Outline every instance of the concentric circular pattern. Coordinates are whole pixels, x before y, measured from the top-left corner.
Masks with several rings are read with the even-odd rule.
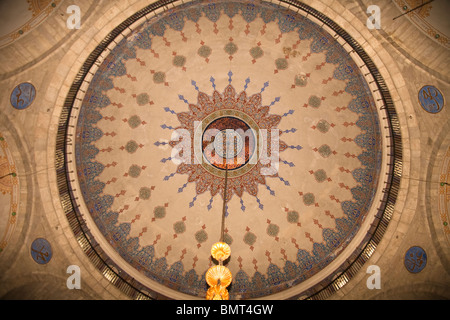
[[[224,239],[232,247],[233,253],[227,266],[235,277],[229,291],[230,298],[257,298],[291,290],[292,295],[299,295],[325,279],[333,279],[338,269],[361,244],[373,220],[384,161],[377,103],[359,65],[343,46],[343,41],[303,15],[264,1],[210,1],[186,3],[135,24],[103,54],[91,71],[72,114],[76,118],[74,155],[76,174],[69,177],[77,182],[81,210],[86,212],[87,223],[100,245],[106,247],[112,259],[150,288],[157,282],[177,292],[204,298],[207,290],[205,275],[211,263],[210,248],[220,237],[225,171],[215,157],[233,161],[235,167],[229,172]],[[231,128],[251,132],[245,136],[226,132]],[[221,135],[208,136],[207,128],[217,130]]]
[[[202,137],[202,151],[207,163],[216,168],[223,170],[228,166],[228,170],[233,170],[238,169],[246,165],[253,156],[256,151],[256,139],[255,135],[247,123],[237,118],[233,117],[221,117],[211,122],[204,131]]]

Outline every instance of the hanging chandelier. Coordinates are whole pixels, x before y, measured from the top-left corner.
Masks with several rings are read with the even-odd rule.
[[[213,245],[211,252],[213,258],[217,260],[219,264],[209,269],[206,274],[206,282],[210,287],[207,292],[206,299],[209,300],[229,300],[229,294],[227,288],[232,282],[232,275],[229,269],[223,266],[223,261],[227,259],[231,252],[230,247],[225,242],[220,242]]]
[[[228,177],[228,164],[225,171],[225,181],[223,201],[223,206],[220,241],[214,244],[211,249],[211,255],[218,263],[218,265],[211,267],[206,273],[206,281],[210,288],[208,290],[206,296],[206,300],[229,300],[229,294],[227,288],[232,283],[232,275],[229,269],[222,264],[231,256],[231,249],[229,245],[224,242],[224,227],[226,208],[227,187]]]

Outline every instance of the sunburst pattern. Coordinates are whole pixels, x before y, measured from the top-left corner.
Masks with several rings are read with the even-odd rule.
[[[228,85],[222,94],[215,89],[211,96],[202,92],[198,92],[198,104],[189,104],[189,112],[176,113],[181,125],[174,130],[182,129],[190,133],[192,149],[190,161],[180,164],[177,169],[176,174],[188,174],[188,183],[195,183],[197,195],[209,191],[213,197],[219,193],[223,195],[224,181],[224,174],[223,169],[226,164],[225,158],[223,164],[214,164],[215,169],[208,169],[209,165],[204,162],[203,157],[196,159],[195,150],[197,126],[202,125],[208,129],[210,124],[215,120],[227,117],[234,117],[242,122],[249,121],[253,125],[237,127],[229,123],[224,128],[236,130],[241,128],[244,132],[252,128],[257,135],[264,130],[269,134],[257,137],[265,137],[261,144],[264,149],[257,152],[269,154],[272,149],[272,140],[269,135],[276,130],[276,135],[283,133],[277,128],[282,119],[280,115],[270,114],[270,106],[262,106],[262,93],[249,95],[244,91],[237,93],[232,85]],[[259,157],[254,165],[248,163],[252,154],[249,149],[258,149],[259,142],[254,138],[245,146],[243,158],[236,162],[242,165],[237,165],[233,158],[229,165],[230,169],[241,169],[243,164],[252,168],[245,168],[231,173],[228,187],[226,200],[229,201],[234,194],[241,198],[245,191],[256,198],[259,184],[266,185],[266,177],[278,177],[278,171],[271,174],[264,174],[264,168],[268,169],[273,164],[269,163],[264,164],[260,161]],[[273,148],[280,152],[289,148],[285,142],[277,140]],[[177,140],[169,142],[171,146],[176,148],[181,141]],[[206,159],[211,157],[210,153],[206,154],[207,150],[202,149],[202,152]]]
[[[360,230],[372,207],[378,184],[381,162],[381,138],[376,103],[359,67],[335,38],[308,18],[264,1],[257,1],[251,6],[239,1],[214,1],[210,3],[190,2],[140,24],[106,54],[88,80],[88,88],[80,93],[72,115],[78,122],[72,133],[76,138],[73,155],[76,171],[71,177],[78,185],[80,206],[90,217],[89,227],[97,232],[98,240],[142,277],[184,293],[203,298],[206,294],[205,275],[212,262],[209,247],[217,241],[223,202],[224,174],[223,165],[213,157],[230,159],[237,166],[230,168],[225,208],[226,223],[222,239],[233,248],[233,256],[227,266],[233,275],[230,297],[256,298],[276,293],[303,283],[323,270],[346,249]],[[231,153],[218,142],[210,153],[203,142],[215,142],[205,132],[209,127],[221,131],[228,129],[252,129],[253,133],[230,144]],[[273,154],[280,165],[270,172]],[[272,153],[273,141],[278,141],[278,154]]]

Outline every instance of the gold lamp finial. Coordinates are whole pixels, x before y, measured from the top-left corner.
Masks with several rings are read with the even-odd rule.
[[[223,262],[231,256],[231,249],[229,245],[224,242],[224,227],[226,207],[227,186],[228,174],[228,166],[226,166],[224,191],[222,220],[220,241],[214,244],[211,249],[211,256],[220,263],[220,264],[210,268],[207,272],[205,277],[207,283],[210,287],[207,292],[206,297],[207,300],[229,300],[229,294],[227,288],[232,283],[232,275],[229,269],[223,266]]]

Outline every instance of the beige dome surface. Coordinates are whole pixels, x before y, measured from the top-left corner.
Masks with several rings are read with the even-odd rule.
[[[79,89],[71,111],[72,119],[68,132],[75,142],[68,145],[73,196],[92,236],[114,265],[148,289],[174,298],[180,293],[197,298],[206,297],[205,272],[213,265],[209,248],[220,239],[225,174],[224,167],[212,161],[213,155],[237,161],[241,155],[243,163],[229,171],[224,240],[233,251],[227,265],[233,275],[233,282],[229,288],[230,299],[260,298],[280,294],[286,297],[311,295],[330,283],[353,262],[372,236],[384,209],[381,200],[386,194],[385,176],[390,173],[386,136],[390,135],[379,85],[367,68],[366,63],[345,40],[323,22],[307,14],[301,7],[290,9],[263,1],[248,3],[228,1],[198,2],[192,1],[160,13],[143,15],[110,43],[109,47],[96,58]],[[230,154],[221,149],[221,143],[210,143],[216,151],[208,153],[206,129],[212,126],[219,131],[230,129],[253,129],[252,134],[235,141],[235,153]]]
[[[50,15],[54,12],[56,7],[61,3],[61,0],[4,0],[0,2],[0,48],[7,46],[31,31],[44,21]]]

